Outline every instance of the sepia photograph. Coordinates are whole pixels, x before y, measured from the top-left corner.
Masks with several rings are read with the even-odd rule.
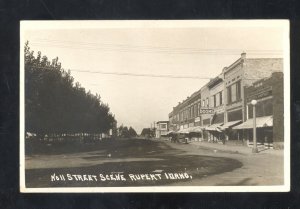
[[[42,192],[227,192],[290,192],[290,63],[289,20],[170,20],[74,21],[20,21],[20,192]]]

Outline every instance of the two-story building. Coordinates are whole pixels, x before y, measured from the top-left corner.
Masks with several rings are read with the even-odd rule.
[[[156,138],[160,138],[166,136],[167,136],[169,129],[169,121],[159,121],[155,124],[157,125],[156,130],[155,136]]]
[[[214,140],[212,141],[222,140],[223,137],[225,137],[221,129],[221,127],[224,123],[224,85],[223,74],[220,74],[220,75],[211,80],[211,81],[206,85],[209,90],[209,100],[210,100],[209,104],[209,108],[214,110],[212,116],[211,114],[210,126],[206,127],[205,130],[209,131],[209,136],[208,140]]]
[[[233,128],[241,132],[244,139],[248,141],[248,144],[252,145],[253,131],[253,106],[251,103],[252,100],[256,100],[257,104],[255,105],[256,119],[257,136],[257,140],[260,145],[264,145],[270,147],[274,147],[279,149],[283,148],[284,126],[284,119],[283,96],[283,72],[274,72],[271,76],[267,78],[261,79],[253,83],[251,86],[245,87],[245,99],[244,103],[245,109],[245,122]]]
[[[273,72],[282,71],[283,67],[283,60],[276,58],[247,58],[246,53],[242,53],[240,58],[230,65],[230,66],[223,68],[224,80],[224,87],[226,104],[225,107],[225,122],[222,129],[224,130],[226,139],[242,141],[241,143],[245,143],[245,136],[244,138],[245,131],[236,129],[234,127],[247,120],[247,112],[246,114],[247,107],[245,103],[246,99],[245,92],[245,88],[252,86],[252,84],[261,79],[266,78],[271,76]]]

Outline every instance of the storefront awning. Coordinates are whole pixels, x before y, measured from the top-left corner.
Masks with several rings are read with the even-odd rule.
[[[273,127],[273,116],[267,116],[263,117],[257,117],[256,120],[256,126],[257,128],[268,127]],[[235,129],[252,129],[253,127],[253,118],[251,119],[249,119],[243,123],[232,128]]]
[[[239,120],[236,120],[238,121],[231,121],[226,123],[222,126],[221,127],[222,130],[224,130],[232,127],[237,125],[243,121]]]
[[[173,130],[169,131],[168,130],[167,135],[175,133],[175,131],[171,131]]]
[[[195,133],[196,132],[202,132],[201,127],[203,130],[204,127],[197,126],[195,127],[191,127],[184,129],[178,131],[177,133],[181,133],[186,134],[193,132]]]
[[[190,130],[190,132],[199,133],[200,132],[204,132],[202,131],[206,128],[203,126],[195,126],[197,127],[192,127],[194,128]]]
[[[176,133],[179,133],[188,134],[189,132],[188,128],[180,130]]]
[[[217,124],[213,124],[205,128],[205,130],[212,131],[219,131],[220,130],[222,125],[224,124],[222,123],[215,123]]]

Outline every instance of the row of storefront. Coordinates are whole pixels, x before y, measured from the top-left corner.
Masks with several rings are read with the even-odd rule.
[[[278,148],[283,148],[283,60],[276,58],[246,58],[246,54],[242,53],[240,58],[229,66],[224,68],[221,73],[185,100],[178,104],[169,115],[169,131],[179,133],[188,134],[193,138],[197,140],[203,140],[226,143],[231,142],[243,144],[251,146],[252,142],[253,118],[253,109],[252,100],[256,100],[256,123],[258,143],[266,146]]]

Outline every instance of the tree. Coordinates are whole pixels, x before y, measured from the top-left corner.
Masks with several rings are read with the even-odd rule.
[[[46,134],[63,134],[86,133],[94,134],[107,132],[113,126],[115,119],[108,105],[102,102],[99,94],[94,95],[89,91],[87,92],[78,82],[74,84],[74,79],[71,75],[70,71],[65,71],[61,66],[58,57],[54,58],[51,63],[46,56],[42,56],[41,52],[38,52],[37,57],[34,56],[34,52],[30,50],[29,44],[27,40],[24,47],[25,73],[25,128],[26,132],[31,132],[36,133],[42,136]]]
[[[117,134],[121,137],[127,138],[132,137],[136,137],[137,135],[136,131],[131,127],[130,126],[129,130],[127,126],[120,125],[122,126],[119,126],[118,131],[119,134]]]
[[[136,137],[137,135],[136,131],[131,127],[129,129],[129,136],[132,137]]]
[[[142,132],[141,133],[142,136],[150,136],[151,135],[151,131],[150,128],[143,128]]]

